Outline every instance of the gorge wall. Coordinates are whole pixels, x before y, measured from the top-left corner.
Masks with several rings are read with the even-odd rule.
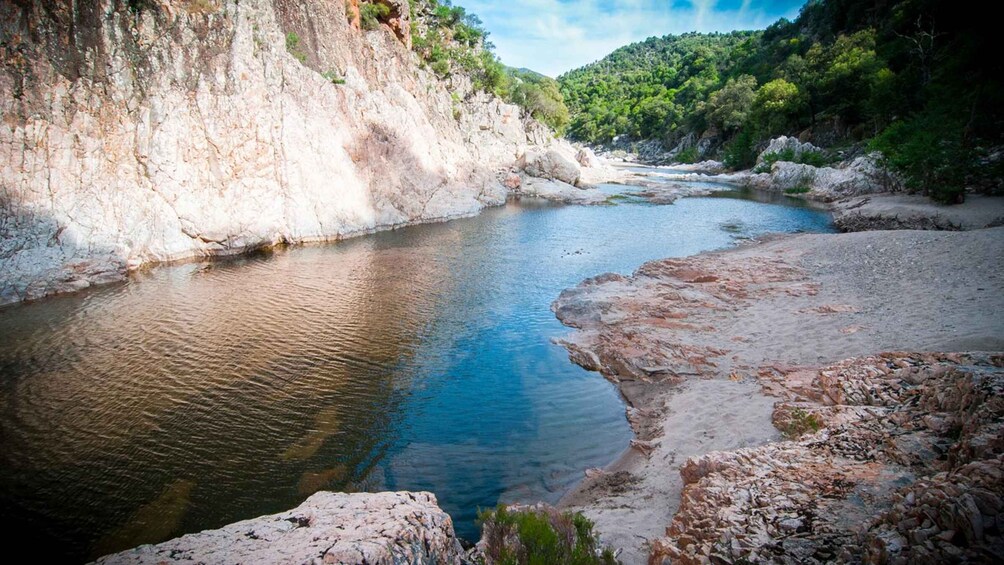
[[[0,4],[0,108],[0,304],[39,297],[117,279],[144,264],[196,256],[227,254],[265,245],[329,240],[377,229],[471,214],[506,199],[495,171],[511,164],[528,143],[549,144],[551,135],[538,123],[521,118],[520,110],[488,95],[460,92],[460,100],[419,64],[399,31],[407,28],[407,1],[395,0],[395,19],[370,32],[358,29],[345,12],[350,3],[324,0],[57,0],[3,0]]]

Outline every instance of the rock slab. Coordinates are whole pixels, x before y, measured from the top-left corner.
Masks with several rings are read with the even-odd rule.
[[[439,508],[435,496],[427,492],[339,493],[318,492],[293,510],[230,524],[220,529],[190,534],[157,545],[146,545],[98,559],[96,563],[104,565],[121,564],[204,563],[209,564],[264,563],[366,563],[375,565],[408,564],[461,564],[463,554],[449,515]]]

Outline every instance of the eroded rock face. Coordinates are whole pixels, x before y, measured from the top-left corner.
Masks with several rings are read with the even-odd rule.
[[[731,452],[715,452],[688,460],[680,472],[686,483],[682,504],[664,538],[653,544],[651,563],[761,562],[790,563],[858,562],[871,563],[899,563],[988,562],[1004,558],[1004,434],[1004,359],[986,354],[911,354],[895,353],[848,360],[819,370],[765,370],[760,374],[768,389],[784,398],[774,409],[777,427],[801,439]]]
[[[473,214],[485,206],[503,203],[507,193],[495,175],[529,145],[550,141],[545,129],[520,118],[519,109],[492,99],[466,101],[459,120],[447,88],[429,73],[417,68],[407,47],[385,26],[370,32],[353,29],[354,3],[320,1],[150,0],[135,4],[106,0],[83,3],[34,1],[1,4],[0,150],[0,303],[35,298],[124,277],[128,269],[152,262],[233,253],[260,246],[330,240],[382,228]],[[398,34],[405,33],[407,2],[389,1],[400,13]]]
[[[367,563],[376,565],[417,564],[460,564],[464,553],[454,533],[451,517],[439,508],[435,496],[424,492],[342,493],[318,492],[293,510],[231,524],[220,529],[186,535],[157,545],[146,545],[98,559],[99,564],[224,563]]]

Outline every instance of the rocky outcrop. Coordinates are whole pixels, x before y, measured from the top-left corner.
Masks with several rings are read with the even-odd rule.
[[[811,165],[786,161],[774,162],[769,173],[740,173],[733,176],[736,183],[762,190],[802,194],[807,198],[827,202],[859,195],[899,190],[902,186],[900,180],[881,164],[881,154],[871,153],[831,167],[816,167]]]
[[[1004,225],[1004,198],[978,195],[970,195],[963,204],[945,205],[936,203],[921,195],[893,194],[875,194],[839,201],[834,204],[834,223],[839,230],[847,232],[856,231],[906,229],[939,230],[965,230],[980,229]]]
[[[144,264],[196,256],[222,255],[274,244],[332,240],[384,228],[466,215],[503,202],[507,193],[495,176],[530,145],[550,142],[545,129],[521,117],[519,108],[465,93],[459,106],[438,78],[419,68],[406,45],[407,2],[394,0],[398,25],[367,32],[354,29],[344,2],[265,0],[259,2],[158,0],[127,3],[110,0],[86,2],[31,0],[0,5],[0,105],[4,116],[0,132],[0,303],[34,298],[117,279]]]
[[[648,262],[630,275],[602,274],[562,293],[552,306],[559,320],[577,330],[562,339],[572,361],[615,382],[628,405],[627,418],[636,436],[627,454],[605,473],[589,473],[568,503],[597,523],[597,531],[622,552],[624,563],[642,563],[680,508],[683,482],[701,482],[721,464],[729,466],[742,490],[732,490],[726,473],[695,494],[695,511],[673,546],[655,557],[689,555],[705,563],[743,562],[719,551],[716,534],[744,525],[742,548],[764,541],[764,562],[783,552],[792,560],[806,558],[799,544],[809,544],[818,561],[838,553],[799,539],[812,522],[798,519],[800,504],[839,495],[822,528],[836,520],[841,532],[887,511],[910,518],[918,510],[905,506],[898,511],[894,490],[908,485],[906,481],[885,489],[886,507],[872,507],[866,516],[858,511],[859,499],[870,495],[872,483],[861,480],[862,490],[840,491],[847,486],[803,469],[829,470],[839,463],[828,450],[799,460],[821,437],[810,436],[762,450],[752,448],[780,438],[771,421],[773,398],[764,396],[760,384],[775,376],[793,391],[816,403],[810,406],[793,397],[777,407],[772,420],[792,436],[821,427],[833,429],[847,418],[849,428],[869,431],[856,445],[870,442],[868,451],[894,453],[886,438],[904,453],[944,454],[947,443],[910,445],[921,436],[902,435],[885,423],[875,429],[869,418],[889,412],[878,409],[890,393],[871,374],[872,360],[848,373],[853,385],[811,385],[813,377],[830,374],[809,368],[876,351],[915,350],[1002,351],[1004,331],[999,315],[1004,295],[1004,227],[962,232],[903,231],[775,236],[726,251]],[[909,361],[916,356],[903,355],[907,366],[932,365],[932,378],[952,363],[968,366],[969,361]],[[923,404],[910,417],[928,418],[933,427],[945,411]],[[820,389],[842,406],[824,414],[814,405],[826,403]],[[893,483],[904,474],[881,474],[895,468],[865,465]],[[935,476],[948,470],[933,468],[911,477]],[[897,400],[906,411],[916,404],[910,396]],[[1001,373],[999,355],[987,371]],[[857,481],[862,474],[833,475]],[[907,372],[894,376],[910,383]],[[899,463],[912,473],[914,463]],[[787,536],[773,546],[774,535]],[[730,551],[734,543],[722,533]]]
[[[1004,358],[977,354],[886,354],[846,361],[817,370],[761,371],[769,389],[784,399],[775,408],[775,423],[790,436],[802,439],[730,452],[715,452],[688,460],[680,470],[685,482],[683,501],[664,539],[655,541],[650,563],[698,564],[710,562],[841,563],[897,563],[990,562],[1004,558],[1004,434]]]
[[[367,563],[376,565],[417,564],[462,564],[463,551],[454,533],[451,517],[439,508],[435,496],[430,493],[391,492],[354,494],[318,492],[293,510],[231,524],[219,529],[190,534],[155,545],[146,545],[98,559],[97,563],[104,565],[120,564],[213,563]]]
[[[802,143],[796,137],[781,136],[771,139],[766,148],[757,156],[756,165],[763,163],[766,157],[773,154],[778,154],[788,152],[797,160],[804,153],[822,153],[821,149],[807,142]]]

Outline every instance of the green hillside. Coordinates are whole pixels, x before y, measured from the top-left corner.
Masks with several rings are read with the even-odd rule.
[[[822,146],[865,145],[882,150],[912,186],[951,202],[966,185],[1000,190],[1001,162],[992,157],[1002,143],[1003,71],[989,28],[991,19],[976,8],[961,13],[958,5],[936,0],[810,0],[795,21],[780,20],[762,32],[669,35],[620,48],[602,60],[559,77],[561,91],[572,115],[568,136],[584,142],[604,143],[622,134],[635,139],[661,139],[668,149],[689,134],[711,138],[726,163],[737,168],[751,165],[758,143],[780,134],[794,134]]]

